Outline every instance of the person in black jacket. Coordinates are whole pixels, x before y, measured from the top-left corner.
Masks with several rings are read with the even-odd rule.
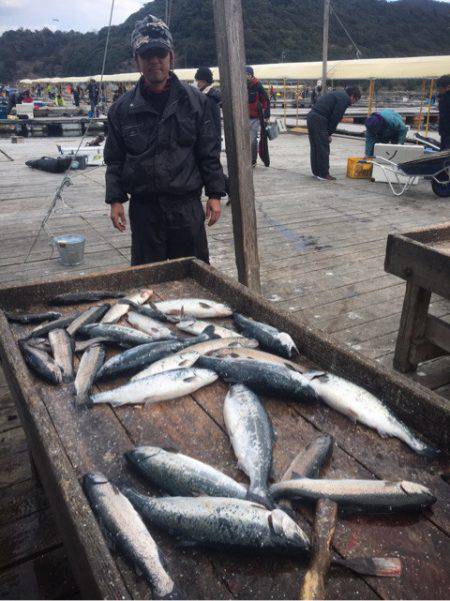
[[[437,80],[436,84],[438,92],[439,104],[439,132],[441,139],[441,150],[446,150],[450,149],[450,75],[444,75]]]
[[[361,96],[361,92],[359,88],[355,86],[344,89],[331,92],[320,97],[314,105],[307,117],[308,132],[311,149],[311,167],[313,175],[319,180],[330,181],[335,179],[329,172],[329,160],[331,137],[336,130],[338,124],[341,120],[347,108],[359,100]]]
[[[221,136],[222,132],[221,123],[221,94],[219,89],[213,86],[213,72],[207,67],[199,67],[194,77],[195,78],[196,86],[206,96],[210,102],[210,106],[212,114],[214,128],[216,133],[219,153],[221,149]]]
[[[105,146],[104,156],[106,165],[106,202],[111,205],[111,218],[114,226],[120,231],[125,231],[126,221],[123,203],[131,196],[129,212],[132,237],[132,264],[136,265],[187,256],[194,256],[207,262],[209,258],[205,227],[205,215],[200,199],[203,186],[209,199],[206,205],[206,217],[210,226],[219,220],[221,211],[220,198],[225,195],[224,177],[218,153],[217,138],[212,122],[211,111],[207,97],[191,86],[179,81],[172,71],[173,59],[173,42],[171,34],[165,23],[156,17],[150,15],[137,23],[132,35],[132,46],[137,64],[142,76],[132,91],[124,94],[111,108],[108,114],[108,135]]]

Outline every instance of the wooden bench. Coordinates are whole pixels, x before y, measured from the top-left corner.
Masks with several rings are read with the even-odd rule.
[[[406,280],[406,289],[394,359],[394,367],[404,373],[414,370],[419,363],[450,353],[450,323],[428,314],[431,295],[433,293],[450,300],[450,222],[434,226],[418,229],[402,234],[392,234],[388,235],[385,264],[385,270]]]

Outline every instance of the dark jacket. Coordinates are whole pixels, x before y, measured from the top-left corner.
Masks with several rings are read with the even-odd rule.
[[[264,119],[270,119],[270,100],[264,87],[259,80],[254,77],[249,81],[247,82],[248,94],[249,115],[250,119],[259,119],[258,104],[261,104],[263,111]]]
[[[450,136],[450,91],[446,91],[445,93],[439,96],[439,134],[446,137]]]
[[[217,150],[217,143],[208,100],[204,94],[179,80],[171,73],[170,94],[165,108],[161,116],[142,95],[139,81],[132,91],[124,94],[110,109],[108,115],[108,134],[105,146],[104,157],[106,165],[106,203],[127,201],[127,194],[145,198],[160,197],[192,198],[200,195],[203,185],[207,196],[219,198],[225,195],[224,177]]]
[[[337,126],[344,115],[346,110],[350,105],[350,98],[344,90],[338,90],[326,94],[320,97],[314,105],[311,112],[320,115],[326,119],[328,123],[328,132],[331,136],[336,130]]]
[[[219,153],[220,155],[221,147],[221,137],[222,133],[221,120],[221,94],[218,88],[211,87],[205,94],[209,101],[210,106],[211,110],[214,129],[216,133]]]

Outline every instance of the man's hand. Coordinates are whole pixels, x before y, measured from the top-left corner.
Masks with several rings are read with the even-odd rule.
[[[122,232],[126,231],[126,220],[124,207],[121,202],[116,202],[111,204],[111,208],[110,215],[112,222],[115,228]]]
[[[206,219],[208,222],[208,226],[212,226],[219,220],[221,213],[221,204],[220,199],[210,198],[206,204]]]

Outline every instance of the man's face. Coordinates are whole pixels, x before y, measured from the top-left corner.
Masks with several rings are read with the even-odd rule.
[[[171,63],[171,53],[168,49],[160,48],[156,48],[145,51],[145,53],[136,55],[136,62],[139,69],[142,73],[146,81],[150,84],[157,84],[165,82],[169,76],[169,74]]]
[[[251,74],[247,73],[246,76],[248,82],[250,82],[251,81],[253,76]]]
[[[442,86],[438,87],[438,94],[441,95],[445,94],[446,92],[450,90],[450,86]]]
[[[198,89],[201,91],[202,91],[210,84],[204,80],[198,79],[200,80],[196,80]]]

